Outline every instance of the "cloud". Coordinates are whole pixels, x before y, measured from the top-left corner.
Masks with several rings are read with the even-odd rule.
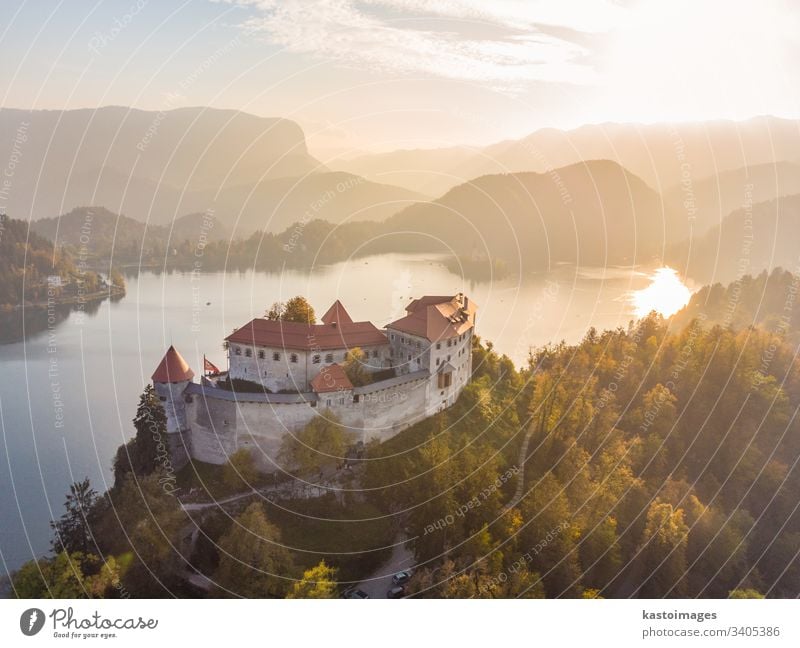
[[[622,10],[616,4],[595,0],[576,0],[566,3],[508,0],[500,2],[482,2],[475,0],[444,0],[429,2],[418,0],[226,0],[252,8],[253,13],[243,26],[290,52],[305,54],[344,65],[381,73],[418,74],[440,78],[485,83],[498,89],[514,91],[532,82],[590,84],[597,81],[590,51],[585,46],[545,31],[539,27],[561,27],[577,32],[597,33],[611,28]]]

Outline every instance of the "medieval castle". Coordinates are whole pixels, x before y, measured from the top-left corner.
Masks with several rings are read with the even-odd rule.
[[[191,459],[222,465],[239,448],[249,448],[261,469],[269,472],[277,467],[277,457],[284,435],[301,430],[312,418],[329,410],[364,442],[374,437],[384,441],[411,425],[453,404],[471,376],[472,341],[476,319],[476,305],[461,293],[454,296],[426,296],[409,302],[405,316],[387,325],[383,332],[370,322],[354,322],[338,299],[324,314],[319,325],[256,318],[227,337],[228,371],[202,377],[199,383],[193,381],[194,373],[176,349],[171,345],[152,376],[153,385],[165,409],[170,452],[173,465],[178,469]],[[354,386],[342,366],[354,348],[362,349],[361,366],[368,379],[364,385]],[[238,380],[260,385],[260,389],[246,392],[226,386]]]

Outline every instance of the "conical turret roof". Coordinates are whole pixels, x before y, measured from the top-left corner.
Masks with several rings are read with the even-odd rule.
[[[193,379],[194,373],[179,352],[171,345],[152,376],[153,382],[166,383],[176,383]]]

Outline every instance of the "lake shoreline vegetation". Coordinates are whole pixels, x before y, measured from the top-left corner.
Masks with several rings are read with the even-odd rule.
[[[165,414],[151,385],[142,393],[134,422],[135,436],[116,453],[113,488],[100,496],[87,480],[72,485],[61,518],[53,521],[52,553],[22,566],[11,579],[18,598],[213,596],[333,598],[381,565],[396,537],[406,537],[416,565],[406,590],[408,596],[440,598],[662,598],[793,598],[800,595],[800,522],[795,495],[800,489],[800,425],[795,414],[800,404],[800,364],[796,358],[794,321],[779,327],[783,309],[794,300],[797,278],[777,271],[766,277],[743,278],[737,287],[703,289],[672,321],[653,313],[622,329],[587,332],[581,342],[532,348],[527,365],[520,368],[477,336],[474,341],[472,378],[454,406],[382,443],[370,442],[355,454],[346,453],[353,439],[335,419],[314,421],[295,439],[285,439],[282,455],[289,469],[280,477],[258,474],[248,453],[234,453],[224,467],[191,463],[176,476],[163,461]],[[754,327],[726,314],[726,308],[752,313],[758,290],[772,295]],[[181,507],[199,493],[218,498],[238,493],[244,496],[221,506]],[[320,486],[322,497],[299,498],[282,488],[299,479]],[[276,306],[275,317],[286,316],[285,307]],[[301,307],[299,317],[314,317]],[[346,456],[344,464],[329,459]]]
[[[0,342],[12,341],[21,338],[23,327],[34,333],[65,318],[72,311],[91,311],[94,305],[106,299],[119,299],[125,296],[126,286],[124,276],[116,267],[107,267],[105,275],[88,267],[85,258],[68,250],[58,249],[48,240],[30,230],[26,222],[9,218],[0,213],[0,325],[3,331]]]

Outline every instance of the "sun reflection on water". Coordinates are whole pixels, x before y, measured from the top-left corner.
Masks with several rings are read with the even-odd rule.
[[[688,303],[691,296],[691,291],[681,280],[676,270],[668,267],[663,267],[656,270],[650,277],[651,284],[643,289],[632,292],[631,298],[637,317],[643,317],[654,310],[666,317],[671,315],[678,311]]]

